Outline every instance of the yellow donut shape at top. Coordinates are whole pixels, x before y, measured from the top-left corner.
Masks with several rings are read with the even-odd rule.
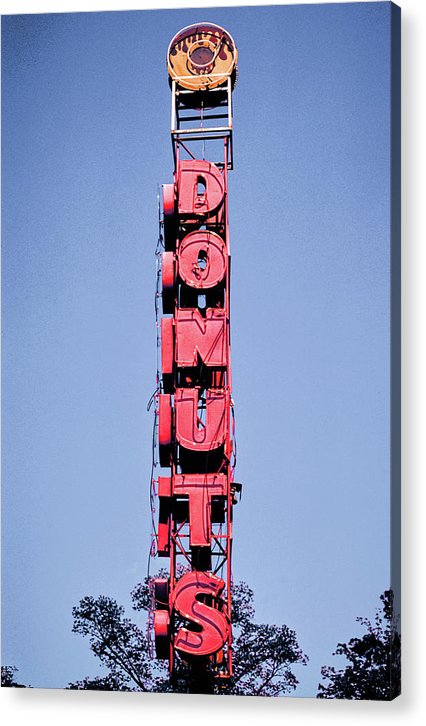
[[[195,91],[203,91],[220,86],[236,71],[238,53],[234,42],[230,34],[220,26],[207,22],[187,26],[176,34],[170,43],[167,54],[168,71],[171,79],[177,82],[183,88]]]

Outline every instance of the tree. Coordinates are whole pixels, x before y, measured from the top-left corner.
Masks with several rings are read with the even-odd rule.
[[[25,688],[26,686],[22,684],[17,683],[15,679],[15,674],[19,671],[15,666],[1,666],[1,687],[6,687]]]
[[[88,678],[69,684],[69,689],[123,690],[160,692],[191,692],[191,669],[185,661],[179,659],[173,682],[168,675],[165,662],[150,658],[151,643],[143,629],[124,615],[124,608],[111,598],[103,596],[96,598],[87,595],[73,610],[73,631],[89,639],[91,650],[108,670],[107,676]],[[292,670],[292,666],[297,663],[306,665],[308,659],[298,645],[295,632],[284,625],[279,626],[254,623],[253,592],[244,581],[233,586],[232,601],[232,617],[234,637],[234,675],[226,685],[219,685],[211,675],[205,685],[206,692],[245,695],[279,696],[291,692],[299,684]],[[148,577],[142,583],[137,585],[131,594],[134,611],[148,613],[152,604]]]
[[[91,678],[87,677],[80,681],[77,681],[68,685],[68,689],[73,690],[78,690],[123,691],[133,690],[127,686],[126,681],[117,674],[110,673],[105,676]]]
[[[356,618],[367,630],[363,637],[350,639],[348,643],[339,643],[333,655],[345,656],[350,663],[345,668],[338,670],[330,666],[323,666],[321,670],[322,679],[329,679],[328,685],[319,684],[318,698],[334,698],[376,700],[391,700],[400,694],[400,637],[397,620],[394,613],[394,600],[392,590],[387,590],[380,596],[382,607],[377,609],[374,624],[367,618],[360,617]]]

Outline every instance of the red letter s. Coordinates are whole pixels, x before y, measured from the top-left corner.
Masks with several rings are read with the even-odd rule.
[[[199,632],[191,631],[183,627],[178,630],[175,641],[175,648],[187,654],[199,656],[210,655],[220,650],[228,639],[230,628],[229,621],[224,613],[197,600],[198,595],[210,595],[217,600],[225,585],[224,581],[212,573],[199,571],[193,571],[182,576],[175,587],[173,595],[173,606],[178,613],[199,627]]]

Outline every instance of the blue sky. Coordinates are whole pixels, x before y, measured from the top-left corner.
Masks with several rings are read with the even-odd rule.
[[[230,221],[232,260],[232,358],[238,444],[237,479],[245,484],[242,499],[235,512],[234,576],[253,586],[258,621],[284,623],[295,629],[310,664],[296,671],[301,683],[296,695],[315,695],[322,665],[330,662],[335,645],[357,633],[356,615],[373,615],[381,593],[389,584],[389,342],[390,6],[387,2],[353,4],[19,16],[3,17],[3,662],[17,665],[22,682],[51,688],[100,671],[85,642],[71,633],[71,609],[84,594],[109,594],[128,605],[130,590],[146,573],[150,523],[149,500],[151,417],[144,409],[155,386],[154,256],[157,234],[157,184],[171,181],[173,165],[169,136],[170,96],[164,58],[169,41],[181,27],[201,19],[219,23],[231,31],[239,49],[239,79],[234,95],[235,167],[230,177]]]

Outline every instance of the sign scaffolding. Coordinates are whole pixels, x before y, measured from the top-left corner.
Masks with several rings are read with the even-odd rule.
[[[237,73],[237,51],[231,35],[218,25],[201,23],[182,29],[169,44],[167,62],[172,96],[171,135],[174,163],[174,182],[162,186],[161,243],[161,284],[162,315],[158,325],[161,335],[161,357],[156,405],[156,424],[161,475],[155,481],[159,502],[156,548],[158,557],[170,559],[170,577],[155,577],[153,586],[154,606],[153,619],[157,657],[168,660],[172,677],[183,661],[189,666],[198,691],[203,680],[228,679],[232,674],[231,586],[232,510],[242,486],[233,480],[236,454],[231,378],[230,345],[230,253],[228,219],[228,172],[233,169],[232,95]]]

